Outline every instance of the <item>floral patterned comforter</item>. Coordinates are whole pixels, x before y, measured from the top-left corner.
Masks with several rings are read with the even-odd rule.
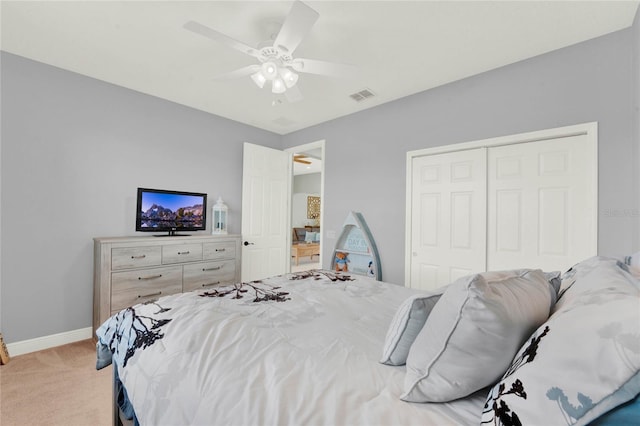
[[[138,419],[142,425],[279,424],[418,424],[446,425],[479,423],[486,391],[451,403],[435,404],[412,404],[401,401],[405,368],[382,365],[379,361],[388,326],[398,306],[416,290],[357,276],[351,276],[325,271],[309,271],[207,291],[199,291],[168,296],[153,302],[126,309],[113,316],[98,329],[98,368],[114,362]]]

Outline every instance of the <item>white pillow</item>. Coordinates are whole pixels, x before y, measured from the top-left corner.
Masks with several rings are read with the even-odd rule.
[[[412,402],[444,402],[464,397],[497,381],[509,366],[514,355],[528,336],[548,318],[551,301],[550,285],[542,270],[517,270],[509,271],[486,272],[461,278],[449,285],[432,311],[409,351],[405,381],[405,392],[400,399]]]
[[[419,294],[413,295],[404,301],[397,310],[390,324],[385,340],[382,357],[380,362],[387,365],[392,365],[396,366],[405,364],[411,345],[422,328],[436,303],[444,291],[444,287],[425,294]]]
[[[503,378],[490,392],[482,415],[482,424],[494,424],[497,416],[504,425],[505,417],[513,421],[517,418],[521,424],[586,425],[613,408],[632,399],[640,393],[640,282],[625,270],[625,266],[614,260],[595,257],[574,266],[565,276],[573,281],[559,300],[552,315],[521,348]]]

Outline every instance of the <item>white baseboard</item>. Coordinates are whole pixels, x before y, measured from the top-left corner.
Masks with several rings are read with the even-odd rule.
[[[21,355],[62,345],[88,339],[92,338],[92,327],[86,327],[88,328],[79,329],[37,338],[6,344],[10,357]]]

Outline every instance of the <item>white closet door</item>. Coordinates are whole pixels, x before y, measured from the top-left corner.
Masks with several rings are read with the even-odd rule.
[[[428,290],[447,284],[460,277],[470,273],[485,271],[486,264],[486,148],[469,150],[414,158],[412,164],[411,225],[412,233],[411,250],[410,281],[411,287]]]
[[[487,270],[497,270],[519,268],[540,268],[544,270],[566,270],[577,262],[596,254],[597,181],[594,146],[590,139],[583,135],[490,148],[488,154],[488,235]]]

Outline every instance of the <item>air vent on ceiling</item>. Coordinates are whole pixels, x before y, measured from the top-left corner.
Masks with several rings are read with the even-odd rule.
[[[372,97],[376,96],[375,95],[370,89],[364,89],[360,91],[352,94],[350,96],[354,101],[360,102]]]

